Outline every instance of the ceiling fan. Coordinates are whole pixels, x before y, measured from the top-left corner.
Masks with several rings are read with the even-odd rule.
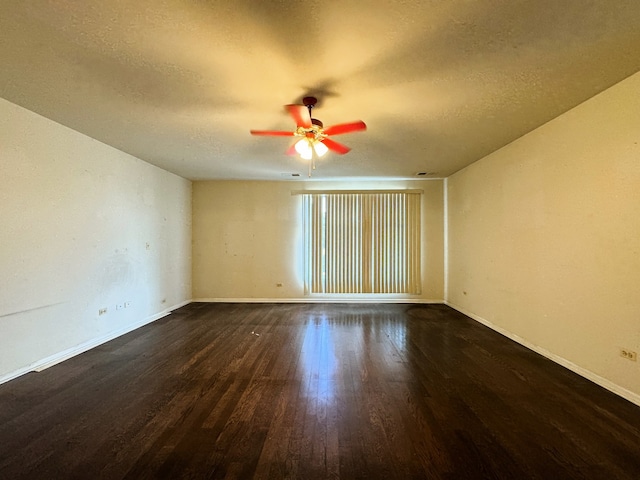
[[[335,125],[325,128],[320,120],[311,117],[311,113],[317,102],[316,97],[303,97],[303,105],[293,104],[284,106],[296,123],[296,129],[292,131],[250,130],[252,135],[271,136],[288,136],[301,137],[285,152],[289,155],[299,154],[304,160],[311,160],[313,168],[314,155],[321,157],[330,151],[340,154],[345,154],[349,152],[350,148],[329,138],[330,136],[365,130],[367,126],[363,121],[359,121]]]

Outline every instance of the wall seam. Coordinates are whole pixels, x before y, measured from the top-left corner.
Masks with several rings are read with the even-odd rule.
[[[449,239],[448,194],[448,178],[444,178],[443,187],[443,240],[444,244],[443,251],[443,262],[444,282],[443,289],[445,302],[449,302]]]

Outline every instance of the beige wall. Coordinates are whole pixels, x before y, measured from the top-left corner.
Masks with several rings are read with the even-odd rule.
[[[146,163],[8,102],[0,99],[0,370],[0,382],[36,367],[67,357],[156,318],[169,308],[190,300],[191,194],[190,182]],[[107,308],[107,314],[97,315],[100,308]],[[129,301],[127,308],[115,308]]]
[[[303,290],[301,238],[301,196],[291,196],[292,190],[315,189],[414,188],[424,190],[422,209],[423,237],[423,294],[419,296],[402,296],[416,300],[443,301],[443,259],[443,180],[424,180],[419,181],[359,182],[326,182],[210,181],[194,182],[193,189],[193,293],[195,299],[241,299],[245,300],[272,299],[308,300]]]
[[[640,362],[631,362],[619,356],[619,348],[624,347],[640,352],[640,94],[640,73],[626,80],[504,148],[448,178],[448,303],[490,324],[560,362],[638,402],[640,398]]]

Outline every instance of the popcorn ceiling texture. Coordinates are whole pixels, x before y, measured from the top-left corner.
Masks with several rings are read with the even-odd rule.
[[[0,96],[8,100],[158,166],[190,179],[282,179],[282,173],[307,173],[301,160],[285,156],[288,138],[251,138],[248,129],[285,129],[294,126],[281,105],[299,102],[304,94],[315,94],[321,101],[314,115],[328,125],[362,119],[368,124],[368,131],[339,138],[354,150],[344,157],[332,155],[320,162],[313,178],[395,177],[408,178],[420,171],[436,172],[439,177],[448,176],[527,133],[640,70],[640,2],[632,0],[510,2],[493,0],[407,1],[336,2],[230,1],[200,2],[141,0],[137,2],[51,1],[38,2],[2,2],[0,56]]]

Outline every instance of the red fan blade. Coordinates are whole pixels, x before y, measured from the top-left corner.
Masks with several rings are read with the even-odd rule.
[[[268,131],[252,130],[249,132],[253,135],[270,136],[293,136],[295,132],[291,131]]]
[[[344,145],[334,141],[328,138],[323,138],[325,139],[321,140],[328,148],[330,150],[336,153],[340,154],[344,154],[348,153],[351,149],[348,147]]]
[[[366,124],[362,121],[358,121],[356,122],[348,123],[331,126],[323,130],[326,135],[335,135],[353,132],[358,131],[366,130]]]
[[[306,106],[302,105],[287,105],[286,107],[298,127],[309,128],[312,126],[310,114]]]

